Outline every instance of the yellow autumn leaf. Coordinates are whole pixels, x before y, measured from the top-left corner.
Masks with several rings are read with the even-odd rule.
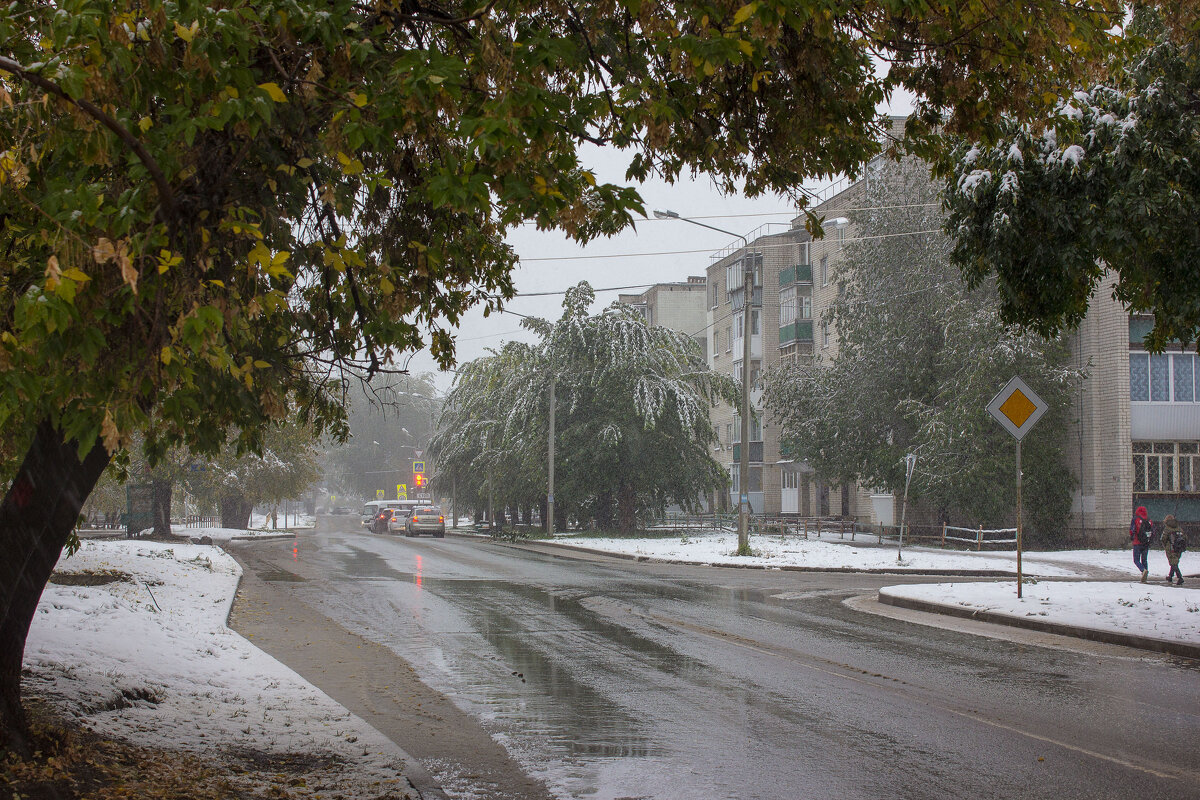
[[[82,283],[91,280],[90,276],[77,268],[71,268],[61,273],[61,277],[67,278],[78,283]]]
[[[58,260],[56,255],[51,255],[47,261],[47,266],[45,272],[45,276],[47,280],[47,288],[53,290],[59,283],[62,273],[60,269]]]
[[[351,91],[350,96],[351,100],[355,106],[361,108],[367,105],[368,99],[365,94]]]
[[[256,360],[253,362],[255,367],[261,369],[266,369],[271,367],[270,363],[262,360]]]
[[[385,276],[383,276],[380,281],[380,288],[383,295],[390,296],[394,290],[394,284]]]
[[[196,26],[194,22],[192,27],[186,28],[177,21],[174,24],[174,29],[177,36],[186,42],[190,43],[193,39]]]
[[[120,447],[120,433],[111,414],[110,410],[106,409],[104,419],[101,426],[101,434],[106,449],[110,454],[116,452]]]
[[[312,159],[305,157],[297,160],[296,166],[302,169],[306,169],[311,166],[315,163]]]
[[[266,92],[274,102],[281,103],[287,103],[287,97],[277,83],[271,82],[265,83],[257,85]]]
[[[753,2],[742,6],[735,14],[733,22],[734,25],[740,25],[746,21],[750,16],[754,14],[757,9],[758,2]]]
[[[130,286],[132,292],[137,295],[137,285],[139,278],[139,274],[129,258],[122,245],[121,251],[118,254],[118,261],[121,271],[123,281]]]
[[[142,117],[138,122],[138,127],[143,133],[149,130],[153,125],[153,120],[149,117]]]
[[[94,259],[101,264],[107,263],[115,258],[116,254],[116,248],[112,242],[107,238],[101,237],[92,250]]]
[[[739,40],[738,43],[739,49],[747,56],[751,56],[755,53],[753,47],[749,41],[745,40]]]
[[[165,365],[169,365],[172,360],[172,349],[168,346],[164,346],[160,352],[160,361]]]
[[[228,86],[224,87],[225,93],[232,99],[238,99],[240,95],[239,91],[236,87],[232,86]]]

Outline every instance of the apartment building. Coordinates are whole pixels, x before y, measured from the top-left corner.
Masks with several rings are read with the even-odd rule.
[[[707,359],[708,351],[706,300],[707,285],[705,276],[689,276],[686,281],[655,284],[639,294],[620,294],[617,301],[637,309],[651,325],[658,325],[687,334],[696,340]]]

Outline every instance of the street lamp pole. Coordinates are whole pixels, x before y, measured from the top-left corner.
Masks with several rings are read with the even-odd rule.
[[[742,235],[690,219],[682,217],[675,211],[657,209],[652,212],[658,219],[677,219],[741,239],[743,243],[742,259],[743,267],[743,367],[741,408],[739,476],[738,488],[739,502],[738,555],[749,555],[749,518],[750,512],[749,491],[750,481],[749,462],[751,406],[750,399],[750,389],[752,350],[751,334],[754,267],[750,256],[748,239]]]

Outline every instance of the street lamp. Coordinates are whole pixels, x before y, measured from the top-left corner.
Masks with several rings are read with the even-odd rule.
[[[742,254],[743,270],[743,363],[741,417],[741,442],[739,466],[739,506],[738,555],[749,555],[748,533],[750,508],[749,497],[750,476],[749,469],[750,425],[751,408],[750,399],[750,387],[752,348],[751,331],[754,269],[747,238],[740,234],[683,217],[673,211],[656,208],[653,213],[657,219],[674,219],[683,221],[741,239],[744,245]]]

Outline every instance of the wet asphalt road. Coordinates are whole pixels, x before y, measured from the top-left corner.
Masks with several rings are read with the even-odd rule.
[[[639,563],[535,547],[517,549],[475,538],[410,539],[362,533],[356,517],[324,518],[317,532],[296,539],[237,545],[264,580],[342,626],[405,660],[425,684],[450,698],[555,795],[564,798],[1056,798],[1200,798],[1200,663],[1106,646],[1062,650],[924,626],[857,611],[842,602],[909,579],[884,576],[727,569]],[[452,796],[490,798],[503,795],[461,779],[447,789]]]

